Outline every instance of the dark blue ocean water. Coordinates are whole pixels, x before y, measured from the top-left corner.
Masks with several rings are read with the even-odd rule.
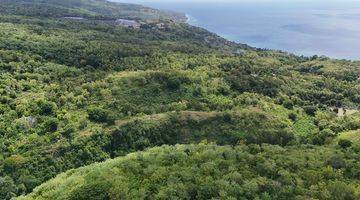
[[[185,0],[181,1],[163,0],[116,0],[122,2],[138,3],[156,8],[182,12],[188,15],[190,24],[205,28],[222,36],[230,40],[250,45],[256,47],[282,50],[301,55],[325,55],[334,58],[340,58],[360,60],[360,0],[354,0],[251,0],[231,0],[216,1],[214,0]]]

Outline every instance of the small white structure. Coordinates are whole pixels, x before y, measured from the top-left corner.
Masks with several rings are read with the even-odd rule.
[[[140,28],[140,25],[142,25],[138,22],[134,20],[118,19],[115,21],[116,25],[118,25],[128,28]]]
[[[158,23],[156,25],[158,30],[159,29],[165,29],[165,27],[166,27],[164,23]]]

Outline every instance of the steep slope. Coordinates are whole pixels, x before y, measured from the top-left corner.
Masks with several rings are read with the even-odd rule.
[[[360,183],[358,179],[348,177],[358,170],[359,165],[353,162],[359,159],[359,154],[337,152],[329,148],[311,146],[285,149],[277,146],[239,146],[235,147],[208,145],[179,145],[175,146],[163,146],[132,154],[112,160],[69,171],[60,175],[35,189],[33,193],[25,197],[17,198],[27,200],[56,199],[80,200],[101,199],[207,199],[215,198],[226,199],[358,199]]]

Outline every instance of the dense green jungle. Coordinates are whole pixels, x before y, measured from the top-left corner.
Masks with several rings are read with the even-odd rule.
[[[299,56],[280,51],[261,49],[228,41],[204,29],[189,25],[181,13],[162,11],[138,5],[113,3],[102,0],[0,0],[0,199],[79,200],[151,199],[257,199],[261,200],[282,199],[314,199],[355,200],[360,198],[360,61],[336,60],[321,56]]]

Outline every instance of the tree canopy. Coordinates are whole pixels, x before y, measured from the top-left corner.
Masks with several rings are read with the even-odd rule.
[[[359,161],[357,157],[359,151],[360,105],[360,61],[337,60],[316,56],[310,57],[298,56],[279,51],[259,49],[228,41],[206,30],[183,23],[181,14],[165,12],[136,5],[111,3],[101,0],[68,0],[64,1],[22,0],[0,0],[0,199],[10,199],[17,196],[29,194],[37,187],[60,174],[66,172],[70,178],[72,172],[95,169],[89,180],[107,176],[106,170],[115,170],[109,164],[90,165],[119,157],[120,164],[134,155],[143,155],[155,159],[151,165],[164,167],[165,158],[158,158],[150,152],[158,152],[165,157],[172,156],[170,148],[176,153],[175,159],[183,159],[189,156],[189,167],[184,159],[181,168],[168,168],[173,172],[184,170],[184,178],[192,173],[192,167],[197,167],[195,156],[183,152],[186,148],[201,155],[211,171],[196,172],[194,179],[177,181],[175,175],[167,182],[175,184],[169,188],[160,182],[148,183],[151,178],[137,175],[133,181],[137,190],[129,190],[130,178],[116,171],[116,175],[127,179],[112,180],[90,184],[73,191],[62,190],[67,193],[63,198],[90,194],[95,198],[121,199],[123,196],[108,196],[116,193],[125,195],[146,194],[159,199],[170,195],[208,199],[205,193],[215,198],[238,198],[240,194],[249,199],[297,198],[340,199],[355,199],[359,197]],[[243,154],[250,158],[256,154],[264,165],[260,166],[243,161],[234,164],[236,158],[215,157],[227,151],[233,155]],[[119,18],[140,22],[140,27],[125,27],[114,22]],[[225,178],[232,170],[241,182],[234,184]],[[278,167],[276,172],[270,169],[276,160],[285,160]],[[206,156],[206,149],[213,152],[214,164]],[[41,198],[40,188],[28,197]],[[151,164],[135,160],[132,164],[147,166]],[[74,184],[84,179],[71,180],[63,184]],[[167,178],[164,171],[159,171],[159,176]],[[142,187],[139,180],[144,181],[149,185]],[[158,146],[184,144],[176,147]],[[201,183],[206,184],[199,188],[193,186]],[[146,151],[142,153],[126,155],[138,151]],[[307,153],[297,160],[302,151]],[[236,187],[243,188],[235,194]],[[260,173],[260,167],[268,167]],[[77,170],[72,169],[87,166],[91,166]],[[154,171],[147,175],[156,176]]]

